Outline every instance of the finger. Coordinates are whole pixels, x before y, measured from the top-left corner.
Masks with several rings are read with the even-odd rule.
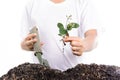
[[[81,52],[73,51],[73,54],[79,56],[81,56],[83,52]]]
[[[28,40],[30,41],[26,41],[25,45],[26,43],[26,46],[30,46],[34,44],[33,43],[32,40]]]
[[[72,51],[75,51],[79,52],[81,48],[79,47],[72,47]]]
[[[28,34],[28,36],[24,39],[26,40],[30,40],[35,38],[37,34],[35,33],[30,33],[32,34]]]
[[[83,44],[79,41],[73,41],[69,44],[72,46],[75,47],[79,47]]]
[[[32,39],[28,41],[26,41],[26,45],[28,46],[32,45],[33,47],[33,44],[38,40],[36,39]]]
[[[72,52],[76,55],[81,56],[83,52],[83,51],[82,47],[72,47]]]
[[[78,37],[69,37],[62,39],[66,42],[76,41],[80,41],[80,38]]]
[[[29,45],[31,46],[28,46],[28,49],[32,51],[33,51],[33,45]]]

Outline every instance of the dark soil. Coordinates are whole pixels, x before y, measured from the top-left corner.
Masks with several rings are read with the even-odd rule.
[[[0,80],[120,80],[120,67],[115,66],[105,65],[89,64],[90,65],[86,64],[79,64],[73,68],[67,70],[63,72],[59,70],[55,69],[51,69],[47,67],[45,67],[39,64],[23,63],[25,64],[22,64],[9,70],[8,73],[0,77]]]

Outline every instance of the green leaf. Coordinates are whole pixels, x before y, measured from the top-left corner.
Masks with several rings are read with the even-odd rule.
[[[67,30],[72,30],[72,24],[71,23],[67,25]]]
[[[62,23],[58,23],[57,25],[59,29],[61,28],[65,28],[64,27]]]
[[[62,23],[58,23],[57,25],[59,29],[59,35],[62,36],[66,35],[67,31],[64,27]]]
[[[67,30],[72,30],[72,28],[78,28],[79,26],[79,24],[75,23],[69,23],[67,26]]]

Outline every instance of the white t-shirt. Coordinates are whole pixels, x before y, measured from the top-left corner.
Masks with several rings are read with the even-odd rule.
[[[79,58],[83,57],[81,56],[77,56],[72,53],[70,44],[68,42],[67,44],[64,48],[64,53],[63,50],[63,44],[61,40],[61,37],[57,34],[59,34],[59,30],[57,26],[57,23],[60,22],[64,24],[65,26],[67,20],[66,16],[72,15],[72,22],[76,22],[80,24],[79,28],[72,29],[69,33],[70,36],[78,36],[82,38],[84,38],[84,34],[87,30],[92,29],[97,29],[98,26],[95,11],[94,13],[94,9],[92,6],[90,2],[90,0],[66,0],[63,2],[57,4],[52,2],[49,0],[31,0],[26,7],[24,16],[22,22],[22,31],[23,39],[28,34],[30,29],[34,26],[37,26],[39,30],[40,41],[44,43],[44,44],[42,47],[43,57],[48,60],[50,67],[56,69],[62,70],[62,71],[75,66],[76,65],[80,63]],[[36,62],[39,62],[35,59],[37,58],[33,55],[35,63]]]

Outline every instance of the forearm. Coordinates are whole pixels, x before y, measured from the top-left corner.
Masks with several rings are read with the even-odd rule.
[[[91,30],[87,32],[86,32],[84,40],[83,38],[84,45],[85,51],[84,49],[85,53],[87,51],[89,51],[95,48],[97,44],[97,31],[95,30]]]
[[[89,51],[95,48],[97,44],[96,39],[96,37],[87,37],[82,41],[84,42],[84,46],[85,50],[84,49],[85,53],[87,51]]]

